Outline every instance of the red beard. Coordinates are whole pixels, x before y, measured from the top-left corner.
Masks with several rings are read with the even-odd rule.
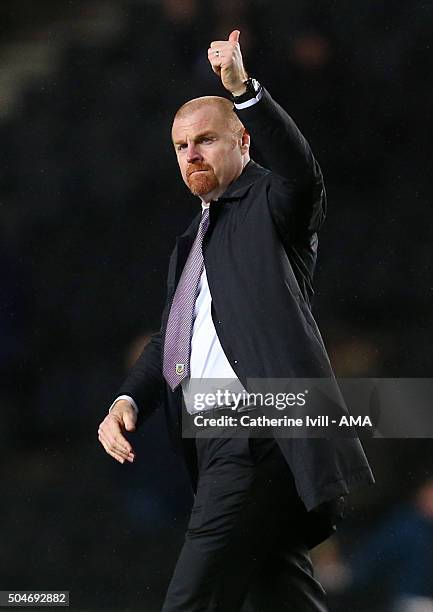
[[[212,168],[206,164],[197,163],[195,164],[190,164],[187,169],[186,174],[188,186],[193,194],[199,196],[205,195],[218,187],[218,181]]]

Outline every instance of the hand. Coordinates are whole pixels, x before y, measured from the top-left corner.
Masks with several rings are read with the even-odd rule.
[[[208,51],[208,58],[211,65],[212,69],[221,79],[223,86],[234,95],[238,96],[246,92],[246,88],[244,82],[249,78],[244,66],[239,43],[240,30],[235,30],[231,32],[228,41],[216,41],[212,42]]]
[[[136,427],[137,416],[135,410],[127,400],[120,400],[115,403],[112,409],[99,426],[98,433],[99,440],[108,454],[123,464],[126,460],[132,463],[135,458],[135,453],[127,439],[122,434],[126,431],[135,431]]]

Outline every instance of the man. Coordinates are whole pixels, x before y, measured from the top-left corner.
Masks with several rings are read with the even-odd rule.
[[[167,301],[160,332],[155,334],[131,371],[99,429],[99,438],[106,451],[119,462],[135,460],[134,450],[122,433],[130,431],[163,400],[173,447],[185,457],[196,495],[184,543],[164,604],[163,612],[208,610],[239,611],[245,601],[255,610],[326,611],[325,592],[313,576],[308,550],[333,532],[345,495],[355,486],[374,481],[358,438],[284,438],[244,436],[186,439],[181,436],[182,411],[192,409],[182,401],[194,379],[233,379],[249,391],[249,380],[332,376],[332,370],[310,308],[313,275],[317,250],[317,233],[325,214],[325,195],[321,172],[307,143],[289,116],[256,81],[248,78],[240,50],[238,29],[225,41],[213,41],[208,51],[209,62],[235,103],[213,96],[193,100],[180,107],[173,122],[172,137],[182,177],[192,193],[201,198],[202,210],[184,234],[179,237],[169,265]],[[263,168],[249,159],[250,135],[267,168]],[[214,406],[212,413],[229,408],[225,404]]]

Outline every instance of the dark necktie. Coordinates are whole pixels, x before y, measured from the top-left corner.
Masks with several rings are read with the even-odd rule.
[[[198,231],[176,289],[169,314],[165,337],[163,360],[163,374],[172,391],[190,374],[190,363],[191,343],[194,315],[194,309],[197,296],[200,277],[203,270],[204,262],[202,248],[203,239],[209,224],[209,207],[203,211]]]

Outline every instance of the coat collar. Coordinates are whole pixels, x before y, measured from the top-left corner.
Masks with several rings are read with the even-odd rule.
[[[218,199],[218,201],[226,201],[243,197],[253,184],[270,172],[252,160],[250,160],[246,165],[243,171],[239,177],[229,185],[225,192]],[[201,218],[202,210],[194,218],[187,229],[182,235],[178,236],[177,240],[182,242],[186,240],[190,239],[196,235]]]
[[[250,160],[239,177],[230,185],[218,200],[218,202],[227,201],[234,199],[238,199],[244,196],[253,184],[270,172],[253,161]],[[176,239],[177,251],[177,256],[175,276],[177,281],[182,270],[194,239],[197,233],[202,214],[201,210],[193,219],[186,231]]]
[[[237,179],[232,183],[228,187],[218,200],[224,200],[237,199],[243,196],[248,191],[251,186],[270,171],[264,168],[252,160],[250,160],[246,165],[243,171]]]

